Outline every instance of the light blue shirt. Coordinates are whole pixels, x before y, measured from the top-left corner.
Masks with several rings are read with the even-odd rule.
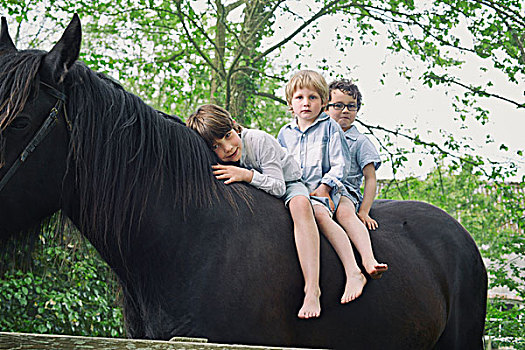
[[[274,137],[263,131],[244,128],[241,133],[242,147],[243,147],[240,161],[240,165],[253,171],[253,177],[250,184],[255,187],[265,191],[277,197],[281,197],[285,194],[287,182],[300,180],[301,176],[301,169],[295,160],[277,141]]]
[[[300,130],[295,120],[282,127],[277,138],[280,144],[288,150],[299,164],[302,171],[302,179],[310,192],[314,191],[320,184],[325,184],[329,186],[337,192],[343,189],[341,185],[347,174],[347,168],[351,163],[349,156],[349,150],[344,138],[344,134],[339,124],[329,117],[326,113],[322,112],[318,118],[304,132]]]
[[[353,124],[344,134],[345,138],[350,150],[351,163],[349,168],[349,172],[344,182],[345,187],[348,192],[356,196],[360,203],[362,202],[363,196],[361,189],[364,173],[363,175],[363,170],[366,165],[373,163],[376,171],[380,167],[381,163],[379,154],[373,144],[368,138],[367,136],[360,133]]]

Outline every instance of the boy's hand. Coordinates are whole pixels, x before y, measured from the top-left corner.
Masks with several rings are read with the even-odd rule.
[[[335,206],[330,196],[331,187],[325,184],[321,184],[320,186],[311,193],[309,194],[312,196],[323,197],[327,197],[329,200],[330,209],[333,211],[335,208]]]
[[[225,180],[224,183],[228,184],[236,182],[245,182],[250,183],[253,177],[253,172],[247,169],[239,167],[227,165],[218,164],[212,166],[213,172],[217,179],[221,180]]]
[[[357,214],[358,217],[369,230],[374,230],[378,228],[378,223],[367,214],[366,214],[359,212]]]

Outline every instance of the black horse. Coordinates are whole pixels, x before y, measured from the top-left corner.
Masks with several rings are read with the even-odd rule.
[[[322,313],[320,319],[302,320],[295,315],[303,300],[303,281],[295,250],[290,217],[281,201],[247,185],[225,185],[212,176],[210,167],[217,159],[197,135],[182,124],[163,116],[105,76],[94,72],[77,60],[81,41],[80,22],[76,14],[62,37],[49,53],[37,50],[18,51],[13,44],[3,18],[0,36],[0,237],[4,242],[18,232],[26,231],[60,209],[92,243],[115,272],[123,289],[125,317],[128,334],[135,338],[167,339],[175,335],[204,337],[213,342],[360,349],[481,349],[486,307],[487,277],[478,249],[468,232],[455,220],[440,209],[424,203],[411,201],[376,201],[371,214],[379,223],[379,229],[370,233],[378,260],[388,262],[390,269],[381,280],[369,280],[361,297],[345,306],[338,303],[344,284],[344,275],[336,254],[325,240],[321,242],[321,263]]]

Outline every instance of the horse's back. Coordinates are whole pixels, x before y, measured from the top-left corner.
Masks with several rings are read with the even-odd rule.
[[[380,280],[369,280],[362,295],[356,300],[344,305],[339,302],[344,289],[344,273],[340,260],[325,238],[321,238],[321,315],[319,319],[301,320],[296,316],[302,301],[304,284],[295,248],[292,223],[289,215],[281,201],[259,191],[253,191],[253,202],[257,204],[251,210],[241,205],[234,219],[226,219],[228,208],[215,206],[204,215],[195,215],[200,219],[177,227],[177,262],[173,267],[173,280],[191,281],[191,294],[187,297],[195,302],[178,304],[176,310],[186,309],[192,322],[187,324],[189,331],[179,327],[172,329],[181,335],[206,337],[215,342],[345,349],[476,348],[481,341],[485,311],[486,276],[479,253],[470,235],[450,216],[436,207],[420,202],[396,201],[376,201],[370,214],[379,222],[379,228],[370,233],[377,260],[388,263],[389,269]],[[184,265],[184,271],[174,267]],[[181,232],[187,226],[188,233]]]
[[[442,210],[423,202],[376,200],[370,215],[379,222],[379,229],[369,232],[377,260],[388,263],[389,269],[380,280],[369,280],[361,296],[356,300],[344,305],[338,303],[344,287],[344,272],[335,253],[326,240],[321,239],[321,316],[318,320],[296,321],[298,335],[302,342],[294,345],[326,347],[341,349],[427,349],[431,348],[450,349],[477,349],[481,346],[485,315],[486,293],[486,273],[478,250],[469,233],[454,219]]]
[[[271,270],[270,274],[265,273],[262,284],[254,282],[260,301],[271,295],[273,299],[267,305],[277,319],[264,325],[266,340],[272,333],[274,339],[279,339],[278,345],[363,349],[396,349],[417,348],[470,349],[481,347],[485,315],[486,291],[486,273],[478,250],[469,233],[452,217],[437,207],[422,202],[408,201],[390,201],[376,200],[370,215],[379,222],[379,229],[369,232],[377,260],[388,263],[389,269],[380,280],[369,280],[362,295],[356,300],[344,305],[339,302],[344,289],[344,270],[335,252],[326,239],[321,239],[321,315],[319,319],[301,320],[295,315],[302,300],[302,283],[300,269],[294,249],[292,233],[277,229],[282,222],[276,219],[276,225],[259,237],[261,247],[265,247],[269,258],[262,270]],[[267,205],[262,205],[269,210],[263,217],[272,218],[272,209]]]
[[[370,233],[377,259],[387,261],[390,269],[378,283],[387,284],[381,290],[382,294],[394,291],[398,298],[410,297],[412,301],[406,300],[406,305],[411,308],[416,321],[413,331],[439,329],[439,339],[432,347],[446,349],[478,349],[482,347],[482,337],[486,312],[487,274],[479,250],[469,233],[453,218],[441,209],[423,202],[377,200],[370,213],[379,222],[379,229]]]
[[[264,344],[273,339],[272,345],[365,349],[394,349],[419,348],[467,349],[480,348],[484,324],[486,296],[486,273],[478,250],[469,233],[454,219],[442,210],[423,202],[407,201],[376,201],[370,214],[379,222],[379,229],[369,232],[377,260],[388,263],[389,269],[380,280],[369,280],[362,295],[356,300],[344,305],[339,302],[344,289],[344,270],[335,252],[326,239],[321,239],[321,315],[320,319],[300,320],[296,315],[302,300],[302,281],[300,267],[296,256],[290,218],[282,216],[281,204],[266,196],[256,194],[257,208],[263,208],[253,216],[242,219],[242,226],[255,225],[245,232],[245,243],[237,247],[237,253],[246,257],[231,266],[237,270],[242,263],[245,276],[238,286],[248,297],[236,312],[244,316],[242,322],[232,322],[230,332],[236,333],[235,338],[242,337],[245,343]],[[246,306],[257,301],[265,304],[263,309]],[[261,314],[265,320],[261,322]]]

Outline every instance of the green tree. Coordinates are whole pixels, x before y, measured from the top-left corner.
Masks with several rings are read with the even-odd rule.
[[[521,109],[525,108],[525,101],[516,101],[495,91],[491,79],[481,85],[459,80],[456,73],[475,57],[487,64],[479,68],[483,72],[489,66],[505,75],[517,89],[523,89],[525,58],[523,45],[525,34],[524,8],[521,0],[494,1],[490,0],[435,0],[431,3],[400,0],[383,1],[313,0],[308,1],[282,0],[216,0],[210,1],[168,0],[86,0],[81,2],[69,0],[37,1],[28,2],[8,0],[0,0],[7,14],[16,21],[15,42],[38,46],[53,37],[58,25],[65,25],[73,12],[81,13],[84,32],[82,58],[91,68],[109,73],[157,108],[185,117],[199,104],[211,102],[222,104],[243,124],[257,126],[274,134],[286,120],[285,102],[280,91],[290,74],[300,68],[307,52],[321,32],[320,22],[326,18],[340,22],[331,44],[339,49],[340,57],[333,62],[321,61],[319,68],[331,76],[338,66],[348,62],[347,51],[357,41],[374,45],[380,38],[387,40],[389,51],[394,55],[405,55],[422,66],[424,74],[413,72],[410,64],[398,67],[398,73],[409,81],[418,80],[422,85],[447,87],[456,115],[448,117],[463,121],[473,117],[483,124],[489,120],[490,112],[479,103],[486,99],[497,99]],[[362,125],[377,138],[395,170],[406,162],[406,153],[423,152],[447,156],[453,161],[467,160],[490,177],[502,179],[516,173],[517,162],[498,164],[478,156],[468,140],[443,131],[441,144],[425,140],[421,130],[389,129],[363,121]],[[399,148],[394,141],[400,138],[408,140],[412,146]],[[281,54],[292,48],[296,56],[284,61]],[[524,150],[517,150],[513,157],[522,156]],[[509,152],[508,147],[502,144],[501,153]]]

